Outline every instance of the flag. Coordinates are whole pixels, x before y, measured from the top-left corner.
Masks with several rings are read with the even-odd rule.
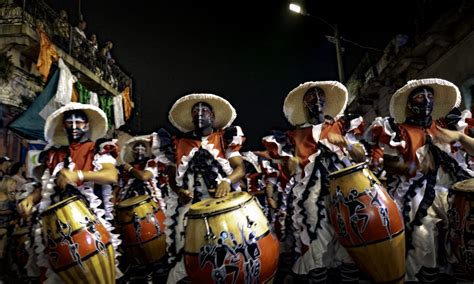
[[[36,66],[42,76],[45,82],[48,77],[49,73],[53,60],[58,60],[59,56],[54,46],[51,42],[43,27],[40,25],[36,28],[40,36],[40,50]]]
[[[46,119],[51,113],[58,109],[60,105],[55,101],[54,97],[56,93],[59,79],[59,72],[57,69],[46,86],[39,96],[34,101],[29,108],[13,121],[9,124],[8,128],[22,136],[35,139],[44,140],[44,127]]]
[[[130,97],[130,89],[128,85],[122,92],[123,99],[124,117],[125,121],[127,121],[130,117],[132,112],[132,108],[134,107]]]

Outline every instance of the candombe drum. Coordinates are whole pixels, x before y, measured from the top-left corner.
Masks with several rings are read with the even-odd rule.
[[[116,218],[122,241],[122,247],[127,257],[132,258],[137,265],[147,265],[162,260],[165,255],[166,247],[165,224],[164,226],[165,216],[159,206],[150,196],[144,195],[140,195],[125,200],[116,205]]]
[[[474,281],[474,179],[469,179],[453,184],[449,199],[449,208],[448,212],[449,224],[448,239],[451,245],[452,250],[455,256],[469,277]]]
[[[186,271],[192,283],[271,283],[276,272],[279,254],[279,243],[276,237],[270,231],[267,220],[261,208],[253,196],[245,192],[233,192],[222,198],[203,200],[192,205],[187,215],[185,234],[184,259]]]
[[[54,272],[59,275],[64,282],[69,283],[81,282],[86,283],[115,283],[115,260],[114,249],[112,245],[110,236],[106,228],[88,208],[84,202],[77,196],[73,196],[62,201],[48,208],[42,213],[43,231],[43,236],[50,265]]]
[[[29,227],[19,227],[14,230],[11,236],[11,248],[13,260],[17,266],[21,269],[25,268],[28,261],[29,255],[26,249],[26,241],[28,240],[30,231]]]
[[[375,282],[403,283],[405,275],[405,240],[403,220],[395,203],[388,194],[386,190],[368,168],[366,163],[361,163],[330,174],[329,177],[331,200],[330,220],[340,242],[344,246],[359,268],[364,272]]]

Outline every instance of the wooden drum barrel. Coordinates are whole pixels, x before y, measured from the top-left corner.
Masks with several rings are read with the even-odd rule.
[[[450,242],[453,253],[469,277],[474,281],[474,179],[469,179],[453,184],[451,194],[449,200],[449,207],[448,214],[449,222],[448,241]]]
[[[192,283],[271,283],[276,272],[279,254],[279,243],[277,239],[269,229],[268,221],[258,203],[253,196],[245,192],[233,192],[223,198],[206,199],[192,205],[187,215],[187,223],[185,231],[184,261],[187,273]]]
[[[126,255],[130,258],[134,260],[137,265],[144,265],[154,263],[163,259],[166,253],[166,247],[165,224],[164,226],[165,216],[158,205],[150,196],[144,195],[140,195],[124,200],[116,206],[116,218],[122,241],[122,247]]]
[[[42,214],[43,230],[43,235],[45,242],[50,265],[55,272],[66,283],[75,283],[79,282],[88,283],[115,283],[115,255],[110,236],[106,228],[88,208],[84,202],[75,195],[47,208]]]
[[[330,182],[331,206],[330,219],[340,242],[347,250],[360,269],[364,272],[375,282],[403,283],[405,275],[405,241],[403,220],[397,206],[388,194],[386,190],[367,167],[366,163],[361,163],[330,174],[329,178]]]

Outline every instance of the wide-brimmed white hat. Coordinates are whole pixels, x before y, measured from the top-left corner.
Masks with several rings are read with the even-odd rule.
[[[146,157],[150,157],[152,156],[151,147],[151,135],[144,135],[140,136],[134,137],[125,142],[120,151],[120,157],[123,162],[128,163],[132,162],[134,159],[133,147],[138,143],[140,142],[144,144],[145,144],[146,150]]]
[[[66,132],[63,126],[63,117],[65,112],[73,110],[82,110],[87,115],[90,128],[89,130],[90,134],[90,139],[94,141],[105,136],[108,127],[105,113],[99,108],[92,105],[72,102],[58,109],[49,116],[46,121],[44,131],[45,138],[48,143],[59,145],[68,145],[69,143]]]
[[[422,86],[428,86],[432,88],[434,92],[434,104],[431,116],[435,120],[445,116],[447,114],[455,107],[459,106],[461,102],[461,95],[457,86],[450,82],[442,79],[432,78],[427,79],[413,80],[407,82],[407,84],[396,91],[393,95],[390,102],[390,114],[397,123],[404,123],[407,116],[407,109],[408,95],[415,89]]]
[[[176,101],[169,112],[169,121],[178,129],[183,132],[188,132],[194,130],[195,126],[194,127],[191,111],[194,105],[199,102],[204,102],[210,105],[213,109],[215,119],[213,127],[217,129],[221,129],[230,126],[236,117],[236,112],[232,105],[228,101],[223,98],[213,94],[201,93],[197,93],[193,94],[190,94],[183,97]]]
[[[285,115],[290,124],[296,126],[308,122],[309,116],[304,104],[303,99],[305,94],[310,88],[317,87],[321,88],[325,93],[325,98],[326,102],[324,108],[324,115],[328,115],[332,117],[336,117],[344,112],[348,98],[348,93],[346,87],[338,81],[316,81],[314,82],[308,82],[301,84],[290,92],[285,99],[283,109]]]

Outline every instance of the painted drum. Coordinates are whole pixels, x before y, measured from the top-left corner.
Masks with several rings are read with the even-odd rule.
[[[405,275],[405,240],[403,220],[397,206],[386,190],[371,171],[367,167],[367,163],[361,163],[330,174],[329,177],[331,200],[330,220],[339,241],[346,249],[360,269],[368,275],[375,282],[403,283]]]
[[[122,242],[122,247],[127,257],[133,260],[137,265],[144,265],[154,263],[163,260],[166,253],[165,216],[159,205],[148,195],[140,195],[124,200],[116,206],[116,219]]]
[[[87,207],[83,200],[77,196],[73,196],[47,208],[42,214],[43,232],[43,236],[49,261],[51,267],[60,277],[65,283],[76,283],[79,281],[85,283],[115,283],[115,258],[114,251],[109,233],[105,227],[91,211]]]
[[[272,283],[277,268],[279,253],[279,242],[269,228],[268,221],[258,203],[253,196],[245,192],[232,192],[223,198],[207,199],[193,204],[187,214],[187,222],[185,232],[184,260],[187,273],[192,283]]]
[[[448,198],[449,202],[448,217],[449,221],[448,240],[450,242],[452,250],[457,259],[468,276],[474,281],[474,179],[468,179],[454,184]]]
[[[11,249],[13,260],[17,266],[21,269],[25,268],[28,261],[29,255],[26,249],[26,242],[29,238],[30,228],[28,227],[19,227],[14,230],[11,236]]]

